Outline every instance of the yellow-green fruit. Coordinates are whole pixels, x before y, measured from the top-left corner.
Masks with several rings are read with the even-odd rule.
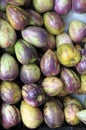
[[[82,74],[84,75],[80,75],[81,82],[81,86],[77,91],[76,93],[80,95],[82,94],[86,94],[86,74]]]
[[[12,4],[17,6],[21,6],[24,5],[25,0],[5,0],[7,3]]]
[[[48,12],[44,13],[43,17],[44,21],[45,28],[49,31],[48,32],[54,35],[57,35],[63,32],[64,32],[64,22],[62,17],[56,13],[52,11],[53,12]]]
[[[56,45],[57,49],[61,44],[72,44],[72,41],[70,37],[67,33],[62,33],[56,36]]]
[[[45,79],[42,81],[42,85],[43,89],[48,96],[55,96],[59,94],[62,90],[64,85],[61,79],[57,77],[52,76],[50,77],[43,78]]]
[[[37,12],[42,13],[49,11],[53,9],[54,0],[33,0],[33,6]]]
[[[72,67],[78,63],[79,63],[80,59],[81,59],[81,55],[79,50],[74,47],[73,45],[69,44],[64,44],[60,45],[57,49],[57,56],[61,64],[68,67]]]
[[[0,47],[3,48],[7,48],[13,46],[15,44],[17,36],[15,31],[11,25],[10,26],[9,22],[1,18],[0,19]],[[4,15],[3,16],[4,18]]]
[[[70,105],[71,104],[75,104],[76,105],[82,110],[83,107],[81,103],[78,99],[74,98],[69,97],[71,96],[66,96],[64,100],[64,106]]]
[[[42,113],[40,109],[36,107],[32,107],[32,106],[23,101],[21,103],[20,109],[22,120],[25,126],[31,129],[37,128],[39,125],[40,127],[40,125],[43,121],[43,117]]]
[[[72,125],[76,125],[80,123],[80,121],[76,114],[80,111],[79,105],[78,107],[76,104],[70,104],[66,106],[64,110],[65,119],[68,124]]]
[[[80,120],[81,121],[86,125],[86,109],[83,110],[77,113],[77,116]]]
[[[1,94],[1,98],[5,103],[10,104],[14,104],[18,102],[19,100],[20,102],[21,96],[21,90],[19,86],[14,82],[3,81],[1,84],[0,89]]]

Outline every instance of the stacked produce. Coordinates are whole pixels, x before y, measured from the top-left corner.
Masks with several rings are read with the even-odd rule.
[[[47,1],[41,0],[0,0],[0,102],[1,100],[0,109],[0,124],[3,128],[8,129],[17,126],[22,123],[26,128],[33,129],[39,127],[43,127],[44,123],[48,128],[55,128],[63,126],[66,123],[73,126],[81,123],[86,125],[86,99],[84,107],[79,100],[74,98],[69,95],[72,94],[86,94],[86,32],[86,23],[76,19],[70,22],[67,32],[65,30],[65,24],[62,16],[68,14],[72,10],[78,13],[86,13],[86,0],[45,0]]]

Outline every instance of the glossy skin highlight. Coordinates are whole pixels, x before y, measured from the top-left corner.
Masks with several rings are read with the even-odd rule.
[[[31,84],[29,85],[24,85],[22,89],[22,95],[25,102],[30,105],[34,107],[37,107],[43,104],[45,100],[45,94],[41,86],[36,84]]]
[[[77,91],[80,87],[80,80],[78,76],[73,70],[69,69],[68,69],[65,67],[63,67],[61,73],[61,79],[63,80],[65,87],[65,88],[69,93],[73,93]]]
[[[32,64],[22,65],[21,69],[20,70],[20,78],[23,83],[28,84],[34,83],[38,81],[40,79],[41,73],[41,72],[38,66],[34,63]]]
[[[5,103],[10,104],[14,104],[21,100],[21,90],[19,86],[14,82],[3,81],[3,83],[2,81],[0,88],[1,86],[0,90],[1,94],[1,98]]]
[[[26,127],[32,129],[36,128],[41,125],[41,124],[43,121],[43,115],[41,111],[38,107],[34,107],[28,104],[24,101],[22,101],[20,106],[20,110],[22,119],[23,122]]]
[[[67,67],[71,67],[74,66],[79,63],[80,59],[81,59],[81,55],[79,50],[75,48],[72,44],[61,44],[57,49],[56,55],[57,53],[57,58],[58,58],[60,63],[65,66]]]
[[[18,65],[15,59],[14,58],[14,57],[7,53],[4,53],[1,58],[0,65],[1,65],[0,68],[0,76],[1,80],[10,81],[12,81],[17,78],[19,71]]]
[[[14,105],[10,105],[3,103],[1,107],[1,123],[3,127],[3,128],[8,129],[9,129],[18,125],[21,120],[21,116],[19,111],[18,108]]]
[[[28,14],[25,10],[20,7],[18,7],[14,5],[8,5],[6,8],[6,12],[8,20],[13,27],[14,29],[19,31],[23,29],[27,26],[29,22],[29,18]]]
[[[43,19],[44,17],[44,23],[45,27],[51,34],[56,35],[57,35],[63,32],[64,30],[64,23],[62,17],[60,16],[56,13],[51,11],[52,12],[48,12],[44,13]]]
[[[30,26],[32,27],[28,27],[23,30],[22,30],[21,34],[22,32],[22,37],[28,42],[35,46],[40,48],[45,47],[46,47],[48,38],[48,32],[44,29],[40,27],[34,26]]]
[[[53,9],[54,1],[55,0],[45,0],[47,1],[41,0],[33,0],[33,5],[36,11],[40,13],[43,13],[49,11]],[[47,3],[47,4],[46,5],[46,3]]]
[[[61,127],[64,121],[64,115],[62,110],[59,106],[56,101],[51,99],[52,100],[47,101],[44,106],[43,110],[44,116],[44,120],[48,127],[51,128],[56,128]]]
[[[60,15],[67,15],[70,11],[72,7],[72,1],[70,0],[55,0],[54,7],[55,12]]]
[[[84,50],[85,49],[81,50],[81,60],[80,61],[76,66],[77,71],[81,74],[86,74],[86,49]]]
[[[83,42],[83,41],[86,37],[86,24],[83,22],[79,20],[75,20],[71,21],[71,22],[69,26],[69,34],[72,40],[77,43],[80,42],[78,43],[82,42]]]
[[[5,20],[1,18],[0,19],[0,47],[3,48],[7,48],[12,46],[12,44],[13,46],[15,42],[17,37],[16,33],[14,29],[10,24],[8,24],[10,23]]]
[[[48,49],[44,54],[41,59],[40,64],[41,69],[42,73],[46,76],[51,76],[58,75],[60,71],[60,64],[58,60],[56,55],[52,50]]]
[[[16,56],[19,62],[22,64],[34,63],[37,59],[37,52],[35,48],[29,43],[23,40],[24,39],[19,39],[15,44],[15,46],[14,47]]]

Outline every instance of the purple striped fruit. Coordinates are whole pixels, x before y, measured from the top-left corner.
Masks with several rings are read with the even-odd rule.
[[[59,106],[55,100],[50,99],[50,100],[46,102],[43,109],[44,117],[44,121],[49,128],[57,128],[62,126],[64,122],[64,115],[62,110]]]
[[[43,24],[43,17],[37,12],[33,10],[29,9],[25,10],[28,12],[29,16],[29,25],[36,26],[42,26]]]
[[[54,76],[59,74],[60,70],[60,64],[58,60],[56,55],[52,50],[48,49],[44,54],[41,59],[40,63],[40,67],[42,72],[45,76]]]
[[[3,81],[0,86],[1,97],[2,101],[3,101],[8,104],[14,104],[20,101],[21,99],[21,90],[19,86],[17,86],[19,85],[14,82]]]
[[[17,78],[19,71],[18,65],[15,59],[14,58],[14,57],[7,53],[5,53],[1,56],[0,63],[0,76],[1,80],[8,81],[12,81]]]
[[[75,20],[71,21],[71,22],[69,26],[69,34],[72,40],[73,41],[77,43],[77,42],[81,43],[79,42],[85,42],[86,38],[86,24],[83,22],[79,20]]]
[[[24,39],[19,39],[15,44],[14,49],[15,47],[15,53],[18,60],[21,64],[26,64],[35,62],[37,59],[37,52],[35,48],[29,43],[23,40]]]
[[[72,7],[72,0],[55,0],[54,9],[56,13],[60,15],[64,15],[68,14]]]
[[[48,32],[44,29],[40,27],[35,26],[32,26],[28,27],[23,30],[22,31],[22,35],[23,39],[35,46],[38,47],[42,48],[45,47],[46,47],[48,39]]]
[[[21,119],[21,116],[19,111],[17,107],[16,106],[3,103],[2,102],[1,109],[1,114],[0,112],[1,116],[1,125],[4,127],[2,128],[9,129],[13,127],[16,126],[20,123]]]
[[[86,13],[86,0],[72,0],[72,9],[77,13]]]
[[[24,85],[22,89],[22,95],[25,102],[34,107],[37,107],[43,104],[45,100],[45,94],[41,86],[36,84],[31,84],[27,85]]]
[[[42,87],[45,92],[48,96],[55,96],[59,95],[59,93],[63,90],[63,86],[64,86],[63,82],[60,78],[56,77],[47,77],[43,79],[42,83]]]
[[[45,12],[43,16],[44,20],[44,23],[45,27],[49,32],[50,33],[54,35],[57,35],[63,32],[64,30],[64,22],[61,16],[54,12],[46,12],[46,14]]]
[[[0,47],[3,48],[7,48],[12,46],[12,44],[13,46],[16,41],[16,37],[17,39],[16,33],[12,26],[5,20],[1,18],[0,19],[0,40],[1,38],[0,43]]]
[[[77,71],[81,74],[86,74],[86,49],[82,49],[84,50],[81,50],[81,60],[80,61],[76,66]]]
[[[30,64],[24,65],[23,64],[20,70],[20,78],[23,83],[28,84],[34,83],[38,81],[39,80],[41,76],[41,72],[39,67],[34,63]]]
[[[65,87],[65,88],[69,93],[73,93],[77,91],[80,87],[80,80],[77,74],[71,69],[64,67],[63,66],[61,73],[61,79],[63,80]]]
[[[19,31],[23,29],[28,25],[29,21],[29,15],[28,14],[23,8],[15,6],[16,5],[8,5],[6,8],[6,13],[9,23],[11,24],[14,29]]]

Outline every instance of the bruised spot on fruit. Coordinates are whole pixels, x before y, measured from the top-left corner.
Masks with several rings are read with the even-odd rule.
[[[76,114],[80,111],[79,107],[75,104],[71,104],[67,105],[64,109],[65,119],[68,124],[72,125],[76,125],[80,123],[80,120],[78,118]]]

